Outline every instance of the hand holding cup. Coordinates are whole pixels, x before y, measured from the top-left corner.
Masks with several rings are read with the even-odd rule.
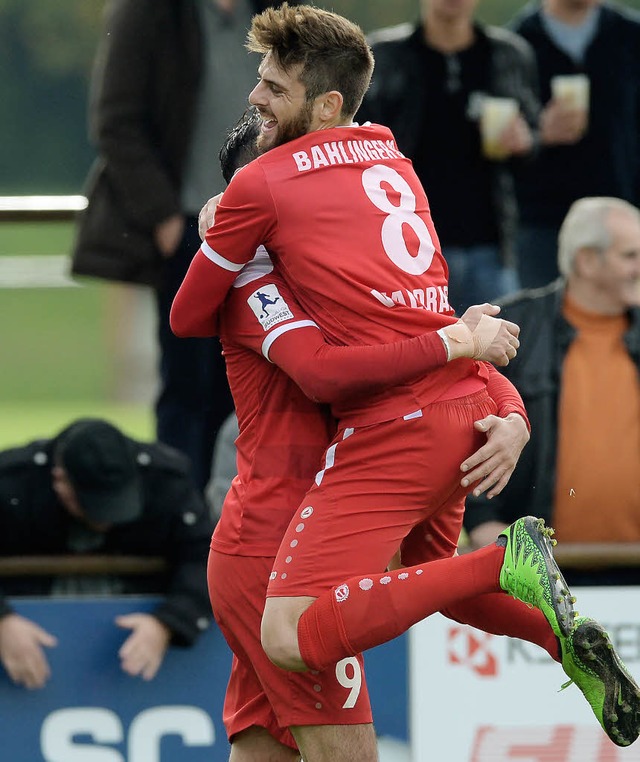
[[[480,130],[482,142],[482,150],[485,157],[491,160],[505,160],[510,154],[504,139],[503,135],[516,119],[519,112],[518,102],[513,98],[507,98],[487,96],[483,98],[480,116]]]

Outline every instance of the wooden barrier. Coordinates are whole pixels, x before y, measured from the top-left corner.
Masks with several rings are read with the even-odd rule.
[[[561,567],[580,569],[588,568],[621,567],[633,568],[640,567],[640,543],[559,543],[554,549],[554,556]]]
[[[153,557],[98,555],[64,555],[62,556],[20,556],[0,558],[0,577],[13,577],[49,575],[59,576],[78,575],[92,576],[108,574],[112,575],[135,576],[164,573],[168,568],[164,558]]]
[[[631,542],[627,543],[572,543],[560,542],[554,548],[554,557],[561,568],[581,570],[595,570],[607,568],[640,568],[640,543]],[[469,553],[472,549],[469,544],[463,544],[459,548],[460,554]]]
[[[90,576],[106,574],[134,576],[163,573],[168,569],[164,559],[156,557],[93,555],[65,555],[63,556],[21,556],[0,558],[0,578],[5,577],[48,575],[83,575]],[[581,569],[593,569],[609,567],[624,568],[640,568],[640,543],[560,543],[554,550],[554,555],[559,565],[564,568]]]

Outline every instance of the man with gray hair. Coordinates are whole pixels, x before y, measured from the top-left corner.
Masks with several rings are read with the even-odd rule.
[[[637,486],[640,451],[640,210],[625,201],[608,197],[585,197],[573,203],[560,228],[558,243],[558,267],[562,277],[540,289],[522,291],[504,300],[501,316],[520,325],[523,339],[517,358],[502,370],[522,393],[531,423],[531,438],[507,487],[490,502],[469,496],[474,508],[466,512],[466,526],[473,544],[478,547],[490,542],[513,518],[530,512],[553,524],[560,542],[640,542],[640,497]],[[602,569],[597,572],[566,574],[569,584],[637,582],[637,569]]]

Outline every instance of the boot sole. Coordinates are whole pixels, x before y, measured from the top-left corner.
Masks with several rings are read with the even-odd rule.
[[[607,633],[599,623],[592,621],[579,625],[573,635],[573,647],[575,654],[583,665],[598,676],[605,687],[605,696],[602,711],[602,722],[605,731],[612,741],[619,746],[627,746],[633,743],[640,734],[640,690],[615,651]]]

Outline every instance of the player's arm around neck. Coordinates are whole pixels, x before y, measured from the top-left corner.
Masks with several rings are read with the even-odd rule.
[[[261,168],[251,169],[247,167],[235,175],[215,210],[215,225],[206,231],[205,238],[194,258],[173,302],[170,315],[171,330],[179,337],[201,337],[217,335],[217,313],[237,275],[245,264],[252,259],[259,245],[268,241],[275,227],[276,216],[273,202]]]

